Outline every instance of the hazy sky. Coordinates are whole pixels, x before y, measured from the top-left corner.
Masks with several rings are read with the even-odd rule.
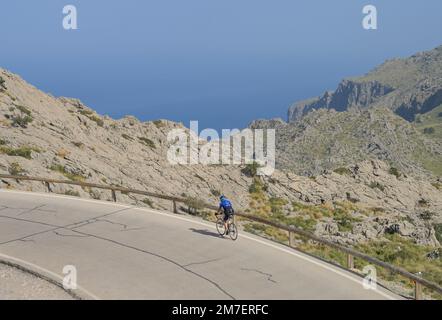
[[[294,101],[321,94],[328,89],[334,89],[342,78],[365,73],[386,59],[398,56],[407,56],[419,51],[431,49],[442,44],[442,0],[335,0],[135,0],[115,1],[93,0],[15,0],[2,3],[0,10],[0,66],[19,74],[29,82],[41,89],[54,95],[76,97],[99,112],[117,118],[130,113],[144,120],[165,118],[189,124],[189,120],[200,120],[200,127],[225,128],[243,127],[256,118],[286,117],[287,108]],[[373,3],[378,9],[378,31],[362,29],[362,7]],[[78,30],[65,31],[62,26],[62,8],[70,3],[78,8]]]

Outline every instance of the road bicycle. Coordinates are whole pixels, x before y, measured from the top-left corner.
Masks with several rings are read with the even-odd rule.
[[[229,237],[233,240],[236,240],[238,236],[238,230],[236,225],[234,221],[234,216],[230,215],[228,221],[227,219],[228,233]],[[221,236],[225,236],[226,234],[224,219],[223,220],[224,215],[219,215],[217,220],[216,223],[216,227],[218,232]]]

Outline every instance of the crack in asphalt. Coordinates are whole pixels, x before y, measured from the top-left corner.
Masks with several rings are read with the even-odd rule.
[[[40,209],[46,206],[46,204],[44,204],[32,208],[28,208],[12,207],[4,205],[1,206],[0,211],[2,211],[6,209],[17,210],[24,210],[24,211],[16,215],[21,215],[32,212],[36,211],[43,212],[55,213],[58,211],[54,210],[46,210]]]
[[[21,239],[17,241],[28,242],[34,242],[35,244],[35,240],[33,239]]]
[[[63,234],[59,232],[55,231],[53,231],[53,233],[59,236],[66,237],[74,237],[85,238],[90,236],[81,235],[73,234]],[[70,230],[72,229],[68,229],[66,230]],[[75,232],[77,231],[72,231]]]
[[[244,271],[249,271],[258,273],[267,277],[267,280],[274,283],[278,283],[276,281],[272,279],[273,275],[269,273],[266,273],[256,269],[242,268],[240,269]]]
[[[39,209],[44,207],[45,205],[46,207],[46,204],[42,204],[42,205],[37,206],[30,209],[26,209],[26,210],[18,214],[18,216],[28,213],[30,213],[36,210],[40,210]]]
[[[187,268],[186,265],[182,265],[179,263],[171,259],[161,255],[157,253],[152,252],[126,244],[119,242],[115,240],[103,237],[96,235],[83,232],[75,230],[72,231],[108,242],[130,249],[143,253],[153,256],[170,263],[173,264],[187,272],[192,274],[210,283],[215,286],[215,287],[233,300],[237,300],[224,289],[220,285],[214,281],[202,275]]]
[[[0,245],[2,245],[17,241],[38,235],[57,230],[62,229],[76,231],[69,228],[72,226],[77,225],[83,223],[84,221],[88,221],[100,218],[119,213],[130,209],[133,207],[128,207],[130,208],[126,208],[122,209],[98,216],[94,218],[62,226],[46,223],[27,219],[7,216],[4,215],[0,215],[1,218],[5,218],[14,220],[19,221],[34,223],[47,226],[52,227],[52,229],[45,230],[31,234],[18,238],[9,240],[2,242],[0,242]]]
[[[187,267],[196,265],[207,264],[211,262],[213,262],[221,260],[223,258],[214,258],[216,259],[212,259],[204,261],[191,263],[184,265],[183,266],[183,267]]]
[[[142,249],[107,238],[92,234],[76,230],[75,229],[95,222],[95,220],[100,218],[121,212],[132,208],[126,208],[121,210],[116,211],[94,218],[62,226],[55,225],[31,220],[7,216],[0,215],[1,218],[5,218],[14,220],[23,221],[54,227],[51,229],[42,231],[29,235],[15,239],[10,240],[0,243],[2,245],[18,241],[22,241],[27,238],[34,236],[61,229],[69,230],[82,235],[85,237],[90,237],[109,242],[117,245],[153,256],[170,263],[191,274],[210,283],[214,286],[220,291],[233,300],[237,299],[229,293],[218,284],[214,281],[198,273],[188,269],[186,265],[182,265],[175,261],[159,254]],[[72,228],[69,227],[80,224],[86,222],[88,223]]]

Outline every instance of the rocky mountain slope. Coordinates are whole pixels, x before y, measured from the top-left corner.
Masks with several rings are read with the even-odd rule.
[[[170,145],[166,137],[170,130],[184,127],[180,124],[165,120],[142,122],[130,116],[117,120],[99,115],[76,99],[56,98],[35,88],[16,75],[0,68],[0,173],[21,174],[116,185],[171,195],[197,197],[216,204],[219,193],[224,193],[232,199],[237,207],[250,211],[256,203],[255,195],[258,183],[263,194],[261,211],[279,219],[284,217],[303,222],[308,208],[330,212],[308,224],[313,232],[351,244],[378,239],[392,231],[417,243],[424,245],[439,246],[437,228],[442,222],[442,202],[441,185],[434,182],[402,174],[385,161],[373,160],[352,163],[339,171],[323,171],[315,177],[301,176],[287,170],[278,170],[270,177],[255,177],[246,171],[244,165],[171,165],[166,155]],[[52,192],[111,201],[111,194],[107,191],[61,185],[51,185]],[[118,194],[118,201],[170,210],[171,203],[138,196]],[[48,191],[44,183],[1,180],[0,187],[43,192]],[[372,129],[367,124],[379,125],[374,119],[385,117],[369,111],[360,115],[368,126],[359,135],[369,135]],[[394,132],[395,126],[415,134],[405,121],[399,118],[399,123],[384,122],[386,132]],[[272,206],[278,198],[286,204],[281,207],[282,216],[273,216]],[[345,216],[357,218],[345,219],[345,228],[338,229],[342,223],[342,207],[346,207]],[[299,131],[317,131],[311,123],[311,128],[293,128],[294,135]],[[345,135],[342,119],[336,118],[336,127]],[[402,141],[398,148],[410,149],[407,155],[412,156],[414,150]],[[347,146],[337,146],[333,152],[342,152]],[[299,157],[300,162],[315,161],[307,157]],[[281,121],[275,121],[274,125],[289,126]],[[325,118],[318,117],[310,120],[325,122]],[[396,143],[383,141],[378,145]],[[404,160],[404,166],[409,164]]]
[[[421,177],[428,176],[435,180],[442,175],[442,139],[432,139],[429,134],[424,133],[424,127],[420,128],[398,116],[386,108],[377,107],[361,110],[353,110],[341,112],[325,109],[314,110],[295,122],[287,123],[281,120],[259,120],[252,123],[250,128],[276,128],[276,153],[278,168],[291,170],[297,174],[306,175],[316,175],[321,173],[325,170],[332,170],[368,159],[378,159],[386,162],[403,173]],[[421,126],[426,126],[422,119]]]
[[[366,75],[361,77],[342,80],[335,92],[326,92],[323,96],[295,103],[288,111],[288,121],[295,121],[313,110],[322,109],[334,109],[338,111],[344,111],[354,109],[363,109],[380,106],[388,108],[408,121],[413,121],[416,115],[428,112],[442,104],[442,45],[433,50],[417,54],[405,59],[394,59],[386,62]]]

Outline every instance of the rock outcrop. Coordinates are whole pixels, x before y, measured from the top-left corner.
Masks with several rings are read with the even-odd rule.
[[[327,92],[321,97],[295,103],[288,109],[288,122],[297,121],[313,110],[322,109],[333,109],[337,111],[345,111],[353,109],[363,109],[381,106],[388,108],[408,121],[413,121],[416,115],[428,112],[442,104],[442,46],[433,50],[417,54],[405,59],[396,59],[388,61],[363,77],[343,80],[335,92]]]

